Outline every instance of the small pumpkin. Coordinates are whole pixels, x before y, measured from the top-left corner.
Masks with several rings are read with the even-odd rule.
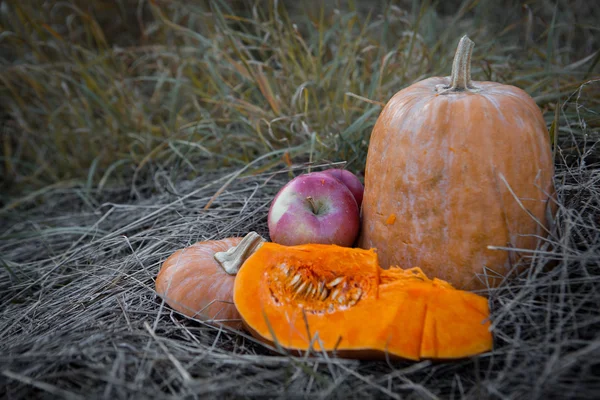
[[[460,358],[491,350],[492,338],[489,328],[489,312],[487,300],[473,293],[456,290],[446,282],[436,279],[429,279],[418,269],[404,270],[396,267],[386,270],[380,269],[375,251],[320,244],[285,246],[273,243],[265,243],[244,262],[235,279],[233,299],[247,329],[257,338],[267,343],[274,343],[291,350],[306,350],[310,348],[320,351],[335,352],[338,356],[358,358],[383,358],[386,354],[391,357],[418,360],[423,358],[444,359]]]
[[[487,278],[490,286],[496,286],[519,259],[518,253],[493,250],[487,246],[511,247],[518,249],[535,249],[540,238],[546,235],[548,223],[546,219],[549,201],[554,192],[553,179],[554,171],[548,132],[540,110],[533,99],[524,91],[516,87],[493,82],[476,82],[471,80],[471,57],[474,44],[466,35],[460,41],[454,60],[451,76],[425,79],[396,93],[383,108],[372,131],[366,162],[364,199],[361,212],[362,222],[358,246],[364,248],[376,248],[382,267],[394,265],[419,265],[425,273],[448,281],[460,289],[480,289],[487,285],[477,277],[486,267],[492,271]]]
[[[212,324],[222,324],[235,329],[241,329],[241,319],[233,303],[232,295],[235,276],[244,259],[256,249],[264,240],[257,234],[252,232],[243,238],[236,237],[199,242],[188,247],[178,250],[168,257],[162,265],[155,282],[157,294],[165,300],[169,306],[187,316],[206,321]]]

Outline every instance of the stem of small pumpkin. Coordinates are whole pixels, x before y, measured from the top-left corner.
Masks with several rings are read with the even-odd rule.
[[[471,77],[471,59],[474,46],[474,42],[469,39],[467,35],[466,35],[461,38],[454,57],[451,76],[450,79],[450,85],[439,85],[436,89],[439,94],[445,94],[468,91],[471,92],[476,92],[479,90],[472,84]]]
[[[237,246],[231,248],[223,252],[218,252],[214,254],[214,258],[217,262],[228,274],[233,275],[237,274],[237,273],[243,264],[265,241],[265,239],[255,232],[249,232],[240,242]]]

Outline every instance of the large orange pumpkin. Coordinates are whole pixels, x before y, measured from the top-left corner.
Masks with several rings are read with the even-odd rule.
[[[361,358],[381,358],[385,356],[415,360],[424,358],[441,359],[461,358],[490,350],[492,346],[492,336],[489,330],[489,313],[487,299],[473,293],[457,290],[447,283],[437,279],[430,280],[418,269],[404,270],[400,268],[380,269],[374,250],[355,249],[333,245],[313,244],[286,246],[273,243],[265,243],[244,262],[235,279],[233,299],[247,329],[260,340],[295,351],[313,349],[317,351],[335,352],[338,356]]]
[[[451,77],[435,77],[423,80],[400,91],[391,98],[382,111],[372,131],[366,164],[360,248],[377,248],[380,265],[420,266],[425,273],[448,281],[461,290],[483,288],[486,284],[476,276],[486,268],[490,270],[489,284],[494,287],[521,256],[519,252],[492,250],[488,246],[512,247],[518,249],[535,249],[540,238],[546,234],[546,206],[553,193],[553,163],[547,129],[539,108],[529,95],[517,87],[491,82],[471,82],[470,68],[473,43],[465,36],[460,42],[455,56]]]

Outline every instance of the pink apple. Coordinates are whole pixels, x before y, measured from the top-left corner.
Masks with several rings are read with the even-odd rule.
[[[271,241],[284,245],[293,245],[313,243],[332,244],[349,247],[354,243],[359,231],[360,224],[359,210],[355,198],[347,187],[328,173],[316,172],[298,176],[286,184],[275,197],[271,205],[268,216],[268,224]]]
[[[362,202],[364,191],[364,187],[358,177],[351,172],[347,170],[332,168],[334,169],[328,169],[320,172],[329,174],[339,180],[347,186],[353,195],[357,203],[359,209],[360,209]]]

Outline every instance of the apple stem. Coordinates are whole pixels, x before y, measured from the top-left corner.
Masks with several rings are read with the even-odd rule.
[[[318,214],[318,208],[312,196],[307,196],[306,199],[309,203],[311,207],[314,214]]]
[[[242,239],[238,245],[223,252],[218,252],[214,254],[214,258],[217,262],[228,274],[233,275],[237,274],[237,273],[243,264],[266,240],[259,235],[258,233],[251,231]]]

